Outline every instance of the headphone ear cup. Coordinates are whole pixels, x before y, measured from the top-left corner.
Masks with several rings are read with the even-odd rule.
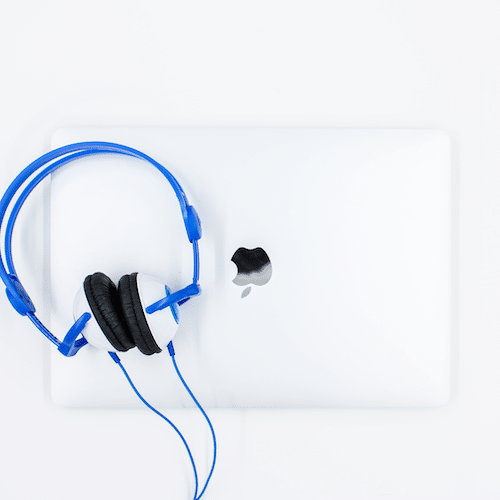
[[[120,303],[117,288],[110,278],[100,271],[86,277],[83,285],[76,297],[74,307],[74,315],[76,319],[86,312],[90,312],[92,317],[83,330],[82,334],[90,344],[108,351],[126,351],[135,346],[131,335],[122,316]]]
[[[151,314],[145,312],[146,307],[163,298],[169,293],[168,288],[158,279],[144,274],[134,273],[122,277],[117,285],[124,319],[135,343],[142,353],[148,355],[159,352],[171,341],[177,331],[178,317],[177,305]]]

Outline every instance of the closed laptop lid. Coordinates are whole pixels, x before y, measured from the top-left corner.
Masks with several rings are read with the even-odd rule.
[[[430,130],[329,129],[325,128],[74,128],[55,132],[52,147],[88,140],[103,140],[121,143],[143,151],[168,168],[176,176],[201,217],[203,232],[200,249],[202,295],[180,306],[181,326],[174,340],[179,366],[198,397],[209,407],[423,407],[443,405],[449,397],[450,379],[450,145],[446,133]],[[51,320],[54,333],[61,338],[71,325],[74,296],[86,275],[101,270],[117,281],[121,275],[138,271],[157,276],[174,290],[189,284],[193,258],[172,189],[154,171],[137,160],[119,157],[95,157],[76,162],[53,175],[51,190],[50,223]],[[70,360],[53,351],[51,358],[52,394],[56,403],[67,406],[106,406],[133,407],[139,404],[107,354],[88,346]],[[173,372],[168,353],[146,357],[134,351],[119,355],[135,379],[157,405],[175,407],[191,405]]]

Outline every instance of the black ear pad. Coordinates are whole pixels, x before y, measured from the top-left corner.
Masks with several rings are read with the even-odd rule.
[[[127,327],[123,317],[117,288],[110,278],[101,272],[98,272],[86,277],[84,283],[84,289],[86,297],[92,312],[100,328],[113,347],[119,351],[126,351],[136,346]]]
[[[121,305],[123,317],[135,344],[143,354],[148,355],[161,352],[161,348],[157,344],[147,322],[143,308],[140,299],[137,283],[137,277],[138,273],[122,276],[118,284],[118,293]]]

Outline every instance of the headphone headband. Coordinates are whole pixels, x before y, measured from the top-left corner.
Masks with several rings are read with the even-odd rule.
[[[142,152],[126,146],[107,142],[82,142],[61,147],[45,154],[26,167],[14,180],[7,189],[0,202],[0,231],[3,224],[7,210],[13,199],[23,185],[33,174],[38,173],[27,185],[17,199],[11,211],[5,227],[4,248],[6,269],[1,250],[0,253],[0,277],[5,284],[7,296],[10,302],[19,314],[28,316],[38,329],[67,356],[73,355],[76,351],[86,343],[85,339],[75,340],[85,325],[87,318],[79,318],[71,328],[63,341],[59,341],[41,322],[35,315],[35,306],[21,283],[15,270],[12,254],[12,236],[15,223],[19,212],[26,199],[36,186],[50,174],[67,163],[82,157],[98,154],[121,154],[144,160],[156,167],[167,180],[173,189],[178,199],[188,238],[193,247],[193,280],[191,284],[172,295],[168,304],[162,304],[158,309],[171,305],[172,302],[183,303],[192,296],[200,293],[199,281],[199,260],[198,241],[201,237],[201,224],[197,213],[193,206],[188,204],[188,200],[182,188],[174,176],[163,166]]]

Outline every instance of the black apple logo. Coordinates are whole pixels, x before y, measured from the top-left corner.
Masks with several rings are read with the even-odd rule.
[[[271,279],[272,273],[272,268],[270,260],[266,252],[261,247],[250,249],[240,247],[234,254],[231,259],[237,266],[237,276],[231,281],[239,286],[245,286],[253,284],[259,286],[265,285]],[[242,291],[241,297],[244,298],[250,293],[251,287],[249,286]]]

